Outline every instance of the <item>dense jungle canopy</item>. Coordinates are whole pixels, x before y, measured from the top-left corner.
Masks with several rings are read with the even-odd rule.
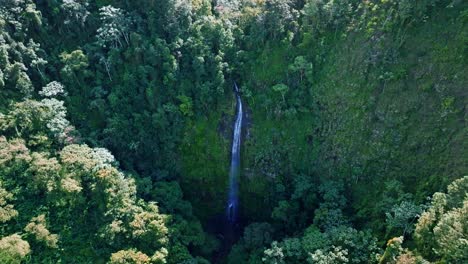
[[[313,264],[368,263],[391,264],[468,264],[468,171],[467,167],[468,1],[458,0],[0,0],[0,263],[49,263],[260,264],[309,263]],[[232,240],[223,231],[236,104],[233,83],[238,83],[245,113],[242,123],[239,182],[239,217]]]

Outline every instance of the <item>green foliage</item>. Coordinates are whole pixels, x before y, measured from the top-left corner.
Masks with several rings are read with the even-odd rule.
[[[403,241],[403,236],[397,237],[391,239],[387,242],[385,252],[381,255],[377,255],[379,264],[385,264],[383,263],[394,264],[404,263],[425,264],[429,264],[430,262],[415,254],[409,250],[402,247]]]
[[[287,103],[285,101],[285,95],[289,89],[285,84],[277,84],[272,87],[272,90],[276,92],[281,94],[283,101],[283,103]]]
[[[214,115],[205,120],[196,120],[195,124],[189,123],[184,134],[187,135],[182,145],[182,149],[183,175],[181,181],[181,187],[187,197],[191,202],[194,208],[198,209],[193,213],[202,219],[212,216],[223,210],[226,194],[227,178],[220,175],[227,175],[229,166],[227,155],[229,147],[228,142],[220,133],[217,121],[220,115]]]
[[[232,246],[229,254],[227,263],[231,264],[240,263],[248,263],[248,253],[243,245],[239,244],[236,244]]]
[[[280,246],[279,248],[278,242],[274,241],[271,245],[271,248],[265,250],[264,253],[265,256],[262,259],[263,263],[264,262],[275,264],[282,264],[286,263],[284,259],[285,257],[283,250]]]
[[[336,30],[344,26],[351,20],[355,6],[354,1],[346,0],[332,1],[312,0],[308,0],[305,4],[303,11],[305,18],[304,24],[309,27],[320,32],[325,31],[328,27],[332,29]]]
[[[77,23],[82,27],[83,27],[90,13],[87,9],[89,5],[90,4],[86,1],[74,0],[64,0],[60,7],[63,12],[65,13],[66,19],[64,20],[64,24],[69,25],[74,24],[72,23]]]
[[[328,245],[329,241],[327,241],[326,237],[316,226],[312,225],[305,229],[304,234],[302,238],[302,246],[305,252],[314,252],[319,249],[325,248]]]
[[[362,263],[371,262],[379,251],[374,237],[367,231],[358,231],[349,227],[342,226],[329,230],[325,232],[321,232],[316,226],[312,225],[306,229],[302,237],[296,238],[285,238],[280,242],[274,241],[269,248],[265,250],[263,260],[268,262],[281,263],[303,263],[307,261],[310,263]]]
[[[175,213],[190,216],[192,212],[191,204],[188,202],[183,200],[183,194],[179,184],[176,182],[167,182],[161,181],[163,182],[156,182],[152,191],[151,192],[151,198],[159,202],[160,206],[161,206],[169,213]]]
[[[13,104],[15,108],[2,118],[1,122],[2,130],[8,133],[16,133],[17,136],[22,136],[26,138],[31,137],[40,133],[47,133],[52,136],[62,138],[65,136],[65,130],[69,127],[69,123],[66,119],[66,110],[64,106],[64,102],[54,98],[50,99],[46,98],[41,101],[27,100]]]
[[[389,213],[386,213],[386,218],[387,224],[389,228],[399,228],[403,229],[403,235],[407,234],[412,232],[414,228],[413,227],[414,223],[412,222],[422,213],[421,207],[412,203],[407,201],[403,201],[402,203],[393,207]]]
[[[299,74],[299,79],[301,83],[305,80],[306,78],[310,84],[313,80],[312,75],[313,77],[313,64],[307,61],[308,60],[303,57],[305,56],[299,56],[294,59],[293,65],[292,63],[288,68],[291,72]]]
[[[57,242],[58,244],[58,235],[49,233],[51,232],[46,227],[45,215],[43,214],[32,218],[30,223],[24,228],[24,231],[28,234],[32,236],[39,242],[43,243],[48,247],[52,248],[56,248],[58,247]]]
[[[466,225],[467,221],[467,207],[468,175],[463,178],[456,180],[449,185],[447,194],[438,192],[433,195],[430,206],[420,217],[416,225],[415,234],[416,241],[422,254],[430,259],[437,257],[445,261],[463,262],[468,260],[467,250],[466,235],[467,229]]]
[[[343,210],[346,204],[346,198],[342,194],[344,188],[342,183],[338,182],[327,182],[319,187],[319,192],[321,193],[323,200],[318,209],[315,210],[314,215],[314,224],[324,230],[329,230],[336,227],[346,224],[347,220],[343,214]]]
[[[39,249],[44,245],[52,249],[48,250],[35,251],[34,255],[39,258],[42,253],[47,255],[51,250],[55,249],[68,251],[75,246],[71,237],[78,235],[80,230],[89,230],[88,242],[81,247],[93,246],[94,243],[99,244],[101,248],[105,247],[103,241],[109,246],[122,247],[129,242],[146,252],[152,252],[168,244],[167,216],[158,212],[158,207],[153,203],[144,203],[135,197],[136,190],[133,180],[126,178],[123,174],[113,167],[115,161],[112,155],[106,150],[98,148],[92,149],[84,145],[67,145],[60,153],[59,158],[49,158],[43,153],[30,152],[21,142],[2,140],[5,151],[1,156],[2,163],[0,169],[3,181],[11,187],[22,183],[23,187],[16,189],[18,200],[22,201],[31,199],[41,192],[44,198],[36,199],[37,209],[32,210],[27,204],[20,204],[18,208],[19,222],[25,225],[24,231],[36,242],[32,246]],[[52,222],[46,224],[45,213],[33,218],[27,225],[25,221],[30,215],[46,210],[51,216]],[[79,211],[85,219],[94,214],[96,218],[91,221],[82,222],[83,218],[76,216]],[[71,231],[67,225],[71,220],[78,228]],[[87,212],[86,207],[92,207],[92,212]],[[49,231],[50,225],[57,233]],[[15,173],[23,176],[19,177],[12,177]],[[16,149],[15,157],[11,156]],[[82,234],[80,239],[86,239]],[[61,256],[63,260],[68,256]]]
[[[372,261],[374,257],[380,250],[377,246],[376,240],[373,236],[369,230],[363,231],[359,231],[353,228],[349,227],[340,226],[327,232],[326,234],[332,245],[340,247],[348,252],[349,256],[350,256],[349,263],[362,263],[368,261]]]
[[[8,82],[4,85],[11,87],[15,87],[15,91],[19,92],[26,97],[30,97],[33,90],[33,87],[30,79],[26,72],[28,68],[24,64],[17,62],[13,64],[7,65],[6,69],[5,69]]]
[[[100,46],[104,48],[122,48],[124,44],[122,41],[122,38],[128,46],[130,39],[130,27],[132,23],[131,19],[128,16],[122,9],[118,8],[109,5],[100,8],[99,10],[100,18],[102,23],[101,27],[97,31],[97,41]]]
[[[0,182],[0,223],[5,223],[18,216],[18,211],[14,209],[14,205],[8,203],[13,199],[13,194],[9,192],[1,186],[3,185],[1,181]]]
[[[348,253],[346,249],[342,249],[341,247],[335,247],[333,245],[331,250],[327,252],[323,252],[322,250],[318,250],[316,251],[312,254],[310,254],[310,259],[307,261],[310,263],[324,264],[341,263],[349,263],[348,260]]]
[[[466,227],[467,218],[466,177],[450,184],[447,193],[435,193],[427,210],[421,214],[423,200],[466,172],[466,156],[464,118],[466,75],[466,5],[463,1],[427,0],[422,1],[398,0],[287,0],[210,1],[206,0],[116,1],[63,0],[59,1],[3,0],[0,8],[0,263],[208,263],[206,258],[219,260],[217,250],[224,249],[214,234],[205,234],[203,228],[211,229],[209,219],[223,211],[225,205],[232,116],[234,108],[230,86],[233,79],[239,83],[246,107],[240,181],[241,216],[249,224],[227,258],[227,263],[372,263],[383,242],[392,236],[406,236],[390,240],[380,263],[427,263],[419,254],[430,260],[447,263],[467,262]],[[410,235],[417,220],[413,244]]]
[[[266,223],[252,223],[244,229],[244,234],[243,238],[244,240],[244,244],[247,249],[256,249],[263,246],[272,243],[272,236],[273,230],[270,224]]]
[[[181,102],[181,105],[180,103],[179,108],[183,115],[188,116],[190,117],[194,115],[193,110],[193,106],[192,99],[189,97],[182,95],[180,96],[178,96],[178,98]]]
[[[75,50],[69,53],[65,52],[64,52],[60,54],[60,58],[62,63],[65,65],[63,69],[63,72],[67,74],[71,74],[82,70],[89,66],[87,57],[86,56],[83,52],[82,50]]]
[[[379,264],[388,263],[395,263],[397,257],[401,254],[403,250],[402,245],[403,241],[403,237],[396,237],[391,239],[387,242],[385,251],[383,255],[379,258]]]

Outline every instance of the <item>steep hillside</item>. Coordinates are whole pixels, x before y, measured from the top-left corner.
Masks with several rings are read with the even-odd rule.
[[[0,263],[250,263],[392,263],[468,263],[467,225],[468,181],[466,128],[468,72],[468,2],[455,0],[124,0],[0,0]],[[241,128],[240,219],[229,222],[226,215],[229,168],[236,104],[232,84],[238,82],[246,116]]]

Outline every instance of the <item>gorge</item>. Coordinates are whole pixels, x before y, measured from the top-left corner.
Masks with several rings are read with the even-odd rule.
[[[336,264],[468,263],[467,229],[468,169],[467,163],[468,1],[455,0],[61,0],[0,0],[0,263],[195,264]]]

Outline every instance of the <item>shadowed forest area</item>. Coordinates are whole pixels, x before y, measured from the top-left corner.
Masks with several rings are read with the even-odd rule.
[[[453,0],[0,0],[0,263],[226,264],[338,264],[342,263],[415,264],[468,264],[468,171],[467,167],[468,1]],[[239,142],[239,158],[235,158],[235,200],[229,191],[235,142]],[[241,126],[238,141],[234,140],[236,124]]]

